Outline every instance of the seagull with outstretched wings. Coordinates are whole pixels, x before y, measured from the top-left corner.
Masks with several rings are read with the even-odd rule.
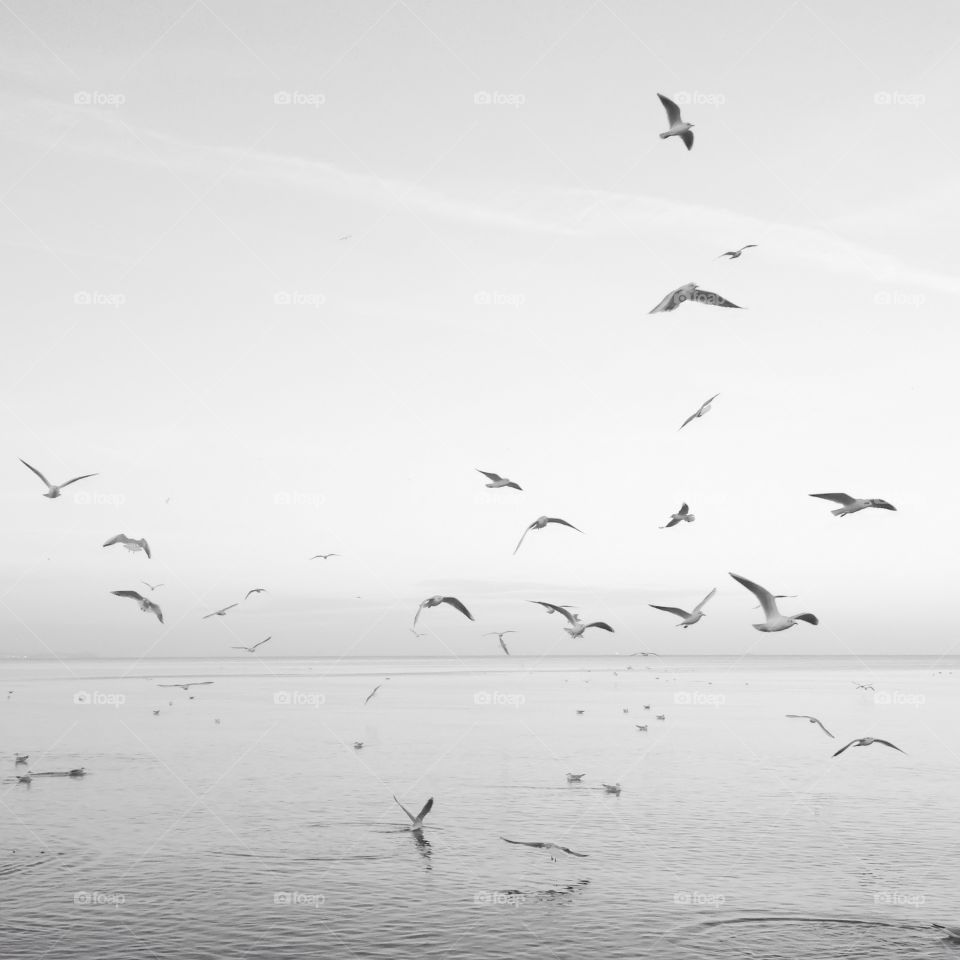
[[[112,594],[121,597],[133,599],[137,601],[142,612],[154,614],[161,623],[163,623],[163,615],[161,609],[157,604],[142,596],[139,592],[130,590],[123,590],[119,591],[111,591]]]
[[[830,511],[835,516],[844,516],[855,513],[868,508],[877,508],[896,512],[896,507],[883,499],[875,498],[862,499],[854,498],[844,493],[823,493],[809,495],[812,497],[824,499],[841,504],[839,508]]]
[[[20,461],[38,477],[47,487],[47,492],[42,496],[52,499],[60,497],[63,488],[80,480],[99,475],[97,474],[91,474],[78,476],[60,484],[51,484],[41,472],[22,459]]]
[[[477,469],[477,470],[491,481],[484,486],[495,489],[508,487],[522,492],[522,488],[515,482],[507,478],[502,477],[496,473]]]
[[[569,848],[550,842],[539,842],[517,841],[500,836],[501,839],[508,843],[516,845],[522,845],[549,852],[551,861],[556,861],[556,857],[553,851],[560,851],[569,855],[582,858],[590,856],[587,854],[579,853]]]
[[[698,622],[705,614],[702,609],[706,604],[716,593],[716,588],[714,588],[694,607],[692,611],[688,612],[679,608],[649,604],[652,608],[673,614],[681,618],[681,623],[675,625],[686,628]]]
[[[682,304],[688,301],[728,308],[744,309],[738,305],[716,293],[700,289],[696,283],[690,282],[671,291],[648,313],[669,312],[675,310]]]
[[[835,738],[833,734],[826,728],[818,718],[808,715],[784,715],[788,718],[806,719],[809,723],[818,725],[826,735],[832,738]]]
[[[692,150],[694,135],[692,131],[693,124],[682,121],[680,109],[676,103],[658,92],[658,96],[666,112],[668,121],[670,125],[668,130],[659,134],[661,139],[677,136],[683,141],[688,151]]]
[[[516,554],[528,533],[533,530],[542,530],[549,524],[560,524],[582,533],[583,531],[563,519],[549,517],[545,515],[540,517],[529,525],[525,530],[513,553]]]
[[[416,627],[419,617],[423,610],[438,606],[445,603],[462,613],[466,617],[471,620],[475,619],[466,607],[458,598],[450,596],[435,595],[426,599],[420,603],[412,625]]]
[[[394,795],[393,798],[411,821],[410,831],[416,832],[422,829],[424,817],[432,810],[434,802],[434,798],[430,797],[424,805],[419,814],[415,817],[410,812]]]

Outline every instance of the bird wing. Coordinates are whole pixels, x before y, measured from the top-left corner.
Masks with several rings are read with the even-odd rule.
[[[239,604],[235,603],[220,609],[222,610],[219,612],[224,612],[237,606]]]
[[[557,848],[568,854],[579,857],[587,857],[590,855],[576,852],[566,847],[560,846]]]
[[[244,598],[245,599],[249,598],[250,595],[259,592],[259,590],[255,589],[250,589],[252,590],[248,591]]]
[[[668,293],[649,313],[666,312],[674,310],[678,307],[680,302],[676,296],[681,288],[676,288]]]
[[[750,248],[756,247],[759,245],[753,244],[747,244],[740,248],[741,251]]]
[[[652,608],[671,613],[682,618],[686,618],[691,614],[679,608],[663,606],[652,604],[648,604]]]
[[[892,748],[900,752],[905,753],[905,751],[903,751],[898,747],[891,743],[885,740],[879,739],[875,739],[874,742],[882,744]]]
[[[680,138],[684,143],[688,151],[693,149],[694,137],[693,131],[687,130],[680,134]]]
[[[253,645],[252,649],[254,650],[261,645],[262,645],[268,642],[268,641],[273,637],[269,636],[268,637],[254,645]]]
[[[612,633],[616,631],[608,624],[604,622],[598,621],[586,624],[583,629],[585,630],[594,627],[599,628]]]
[[[21,458],[20,462],[22,463],[43,481],[45,485],[50,486],[49,482],[41,472],[31,465],[25,461],[24,462]]]
[[[524,845],[529,847],[541,849],[545,848],[547,844],[543,842],[531,842],[511,840],[502,836],[499,838],[508,843],[518,845]]]
[[[363,704],[365,704],[375,695],[382,685],[383,684],[378,684],[374,689],[366,698]]]
[[[500,636],[499,641],[501,648],[509,657],[510,653],[503,640],[502,636]]]
[[[514,551],[514,556],[518,552],[519,548],[522,544],[528,532],[536,526],[535,522],[529,525],[525,530],[520,539]]]
[[[97,476],[97,474],[90,474],[88,475],[83,475],[75,477],[59,485],[61,488],[67,486],[80,480],[85,479],[91,477]]]
[[[700,410],[702,412],[706,412],[705,409],[719,396],[719,392],[718,394],[714,395],[702,404]]]
[[[152,559],[151,551],[148,542],[143,538],[140,542],[144,551],[149,559]]]
[[[730,576],[754,594],[759,601],[765,615],[769,619],[779,615],[779,611],[777,607],[775,599],[769,591],[755,583],[730,572]]]
[[[838,503],[842,505],[849,505],[853,503],[855,498],[851,497],[844,493],[824,493],[820,494],[812,494],[809,496],[824,499]]]
[[[875,499],[872,506],[879,508],[894,511],[896,512],[896,507],[884,500],[880,499]]]
[[[508,487],[518,489],[516,490],[522,491],[523,488],[518,484],[516,482],[510,481],[507,485]]]
[[[548,518],[547,523],[555,523],[567,526],[579,532],[583,533],[583,531],[576,527],[572,524],[562,519],[558,518]]]
[[[703,600],[694,607],[693,613],[700,612],[709,600],[714,596],[716,592],[716,588],[713,588],[704,598]]]
[[[142,601],[145,599],[139,592],[130,590],[124,590],[120,591],[111,591],[114,595],[122,597],[134,599],[138,601]]]
[[[186,684],[182,685],[185,689],[193,686],[202,685],[211,685],[215,681],[197,681],[195,682],[190,682]]]
[[[712,292],[701,289],[697,289],[691,298],[697,302],[712,305],[731,308],[742,309],[741,307],[717,294]]]
[[[471,620],[475,619],[465,605],[455,597],[443,597],[441,601],[449,604]]]
[[[819,719],[815,718],[810,718],[822,729],[825,734],[832,738],[836,738],[822,723]]]
[[[576,615],[572,614],[563,607],[548,602],[536,601],[529,601],[542,606],[551,611],[562,614],[568,621],[572,625],[576,625],[577,621]]]
[[[676,103],[658,92],[658,97],[665,109],[669,123],[672,126],[677,123],[682,122],[680,109]]]
[[[687,503],[682,503],[680,510],[679,508],[678,514],[684,516],[689,513],[689,507]]]
[[[801,620],[809,623],[813,625],[819,625],[819,620],[817,616],[811,613],[802,613],[793,616],[791,619],[796,620]]]
[[[416,822],[416,819],[398,799],[393,794],[393,798],[395,801],[405,813],[412,822]]]
[[[418,620],[420,614],[424,608],[426,601],[420,603],[414,619],[413,624],[414,628],[417,624]],[[415,636],[417,631],[413,630]]]
[[[848,749],[850,747],[859,742],[857,739],[851,741],[846,745],[839,750],[834,753],[833,756],[834,757],[838,756]]]
[[[697,418],[701,415],[701,411],[699,408],[695,413],[691,415],[686,419],[678,430],[681,430],[693,420]]]
[[[675,518],[671,518],[668,522],[663,528],[670,528],[676,525],[681,521]]]
[[[784,716],[788,718],[800,718],[810,720],[815,720],[817,719],[809,715],[795,715],[789,714]]]
[[[489,472],[481,470],[474,468],[479,472],[492,481],[494,482],[504,479],[497,474],[493,472]]]
[[[430,797],[418,815],[415,822],[422,822],[425,817],[432,809],[434,802],[434,798]]]
[[[123,534],[121,533],[107,540],[102,546],[107,547],[114,544],[126,542],[128,538]]]
[[[144,602],[146,602],[149,610],[155,614],[160,622],[162,623],[164,622],[161,608],[155,603],[148,600]]]

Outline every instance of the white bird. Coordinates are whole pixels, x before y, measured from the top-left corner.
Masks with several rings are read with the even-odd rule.
[[[116,544],[121,544],[128,550],[132,552],[144,551],[149,560],[152,556],[148,542],[144,539],[135,539],[127,537],[125,534],[121,533],[107,540],[103,545],[104,548]]]
[[[544,515],[540,517],[528,526],[521,537],[514,551],[514,555],[518,551],[528,533],[533,530],[541,530],[551,523],[564,525],[582,533],[583,532],[565,520],[558,518],[552,518]]]
[[[550,855],[550,860],[556,862],[556,857],[552,851],[561,851],[569,855],[583,858],[589,856],[588,854],[579,853],[566,847],[549,842],[531,842],[510,840],[502,836],[499,838],[508,843],[516,845],[524,845],[530,847],[547,851]]]
[[[875,691],[875,687],[871,684],[865,684],[853,681],[855,685],[856,689],[859,689],[871,691]]]
[[[734,251],[728,251],[720,255],[716,258],[728,257],[732,260],[740,257],[745,249],[756,247],[756,244],[748,244]]]
[[[680,110],[676,103],[658,92],[658,96],[665,109],[670,126],[667,131],[659,134],[660,138],[664,139],[674,136],[679,136],[684,143],[688,151],[692,149],[694,138],[692,130],[693,124],[684,122],[681,117]]]
[[[676,625],[686,628],[698,622],[701,618],[705,616],[702,609],[705,605],[716,593],[716,588],[714,588],[694,607],[692,611],[688,612],[679,608],[662,606],[653,604],[649,604],[652,608],[671,613],[682,618],[682,622]]]
[[[612,785],[604,783],[603,782],[602,786],[605,792],[618,795],[621,793],[621,786],[619,783]]]
[[[371,700],[386,681],[390,679],[388,676],[385,680],[376,686],[365,699],[364,704],[365,705]]]
[[[799,595],[774,595],[774,599],[778,599],[795,598]],[[761,605],[759,604],[751,609],[760,609]]]
[[[111,591],[112,594],[117,596],[136,600],[139,604],[140,610],[146,613],[153,613],[162,624],[164,622],[161,608],[157,604],[142,596],[139,592],[130,590],[123,590],[119,591]]]
[[[237,606],[239,604],[235,603],[215,611],[210,614],[203,616],[202,619],[205,619],[216,616],[225,616],[229,610]]]
[[[784,715],[788,718],[793,718],[804,719],[813,724],[817,724],[823,731],[826,735],[832,738],[835,738],[833,734],[826,728],[818,718],[808,715]]]
[[[271,635],[266,638],[251,646],[245,646],[241,645],[237,646],[232,646],[231,649],[238,649],[246,651],[250,653],[254,653],[258,647],[268,642],[271,638]]]
[[[195,682],[181,683],[158,684],[158,687],[173,688],[178,688],[187,691],[193,686],[206,685],[210,685],[214,683],[214,681],[193,681]]]
[[[675,310],[683,303],[688,301],[728,308],[744,309],[738,305],[716,293],[701,289],[693,282],[689,282],[669,292],[649,313],[668,312]]]
[[[647,725],[635,724],[636,727],[639,732],[646,732],[648,731],[648,727]]]
[[[676,513],[672,514],[667,524],[659,528],[662,529],[670,528],[681,522],[692,522],[696,519],[694,515],[689,512],[689,507],[687,503],[683,503],[680,508]]]
[[[820,624],[818,619],[813,613],[803,613],[791,616],[786,616],[780,613],[773,595],[764,588],[755,583],[730,572],[731,577],[754,594],[759,601],[766,618],[766,622],[762,624],[753,624],[754,628],[762,632],[778,632],[791,628],[798,621],[802,621],[815,625]]]
[[[353,743],[353,747],[355,750],[359,750],[363,748],[364,744],[364,742],[360,741],[356,741]]]
[[[414,620],[413,626],[415,627],[422,610],[438,606],[443,603],[450,605],[472,621],[475,619],[471,613],[461,601],[455,597],[449,596],[436,595],[426,599],[420,603],[416,614]]]
[[[422,829],[424,819],[431,810],[435,799],[431,796],[424,805],[418,815],[414,817],[393,794],[393,798],[411,821],[410,831],[417,832]]]
[[[522,488],[517,483],[511,480],[504,478],[493,472],[488,472],[475,468],[479,472],[492,481],[484,485],[488,488],[499,488],[510,487],[522,492]]]
[[[161,583],[159,584],[153,585],[145,581],[139,581],[146,586],[152,591],[153,591],[165,585],[165,584]]]
[[[582,774],[567,773],[566,776],[567,782],[573,783],[574,782],[581,782],[586,774],[580,773]]]
[[[41,472],[20,458],[20,462],[30,469],[47,486],[48,490],[43,496],[52,499],[60,497],[63,488],[80,480],[99,475],[97,474],[92,474],[77,476],[61,484],[51,484]]]
[[[905,753],[900,748],[885,740],[871,737],[865,737],[856,739],[852,741],[833,754],[834,757],[838,756],[852,746],[861,747],[866,747],[876,743],[885,745],[900,752]]]
[[[492,632],[484,634],[484,636],[489,636],[493,635],[498,637],[499,643],[505,654],[511,655],[504,642],[503,637],[507,634],[517,632],[514,630],[507,630],[500,632]]]
[[[836,502],[843,506],[830,512],[835,516],[844,516],[855,513],[868,508],[877,508],[896,512],[896,508],[885,500],[876,498],[868,499],[860,499],[851,497],[844,493],[824,493],[820,494],[813,494],[809,496]]]
[[[608,624],[600,621],[584,623],[576,613],[571,613],[563,607],[546,602],[538,601],[529,601],[543,607],[550,612],[560,613],[571,625],[563,629],[573,638],[580,638],[588,628],[598,628],[613,633],[614,629]]]
[[[665,721],[665,715],[663,714],[659,714],[655,716],[657,720]]]
[[[700,418],[712,409],[711,404],[719,394],[716,394],[702,404],[697,411],[688,417],[677,431],[684,429],[683,428],[694,420]]]
[[[267,592],[265,588],[253,588],[246,593],[244,600],[248,599],[252,594],[259,594],[265,592]]]
[[[311,560],[320,558],[326,560],[331,557],[340,556],[339,554],[333,553],[328,553],[326,554],[322,554],[316,555],[310,558]]]

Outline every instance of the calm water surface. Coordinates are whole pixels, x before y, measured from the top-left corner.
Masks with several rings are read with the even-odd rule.
[[[2,956],[13,958],[297,958],[305,956],[551,958],[909,958],[959,956],[929,921],[960,922],[960,660],[916,658],[806,660],[802,658],[479,658],[475,660],[287,660],[250,657],[243,660],[8,662],[0,664]],[[15,782],[13,752],[29,753],[32,772],[87,767],[89,776]],[[421,843],[409,832],[393,793],[411,810],[436,797]],[[501,838],[554,841],[590,856],[557,859]],[[892,740],[907,756],[878,745],[830,757],[840,744],[867,734]],[[837,739],[802,721],[784,719],[786,712],[818,715]],[[157,683],[214,680],[187,693]],[[623,784],[620,797],[603,793],[601,782]],[[384,677],[391,677],[367,706],[362,701]],[[585,773],[583,784],[567,785],[566,772]],[[872,682],[875,692],[855,690],[854,680]]]

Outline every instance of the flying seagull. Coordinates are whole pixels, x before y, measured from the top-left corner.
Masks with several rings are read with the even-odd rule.
[[[669,292],[649,313],[667,312],[675,310],[685,301],[689,301],[722,307],[739,309],[743,308],[718,294],[706,290],[700,289],[696,283],[689,282]]]
[[[253,588],[246,593],[244,599],[248,599],[252,594],[261,594],[259,593],[267,592],[265,588]]]
[[[540,517],[528,526],[521,537],[514,551],[514,555],[518,551],[528,533],[532,530],[541,530],[551,523],[564,525],[577,531],[583,533],[581,530],[563,519],[544,516]]]
[[[823,731],[827,735],[832,738],[835,738],[833,734],[826,728],[818,718],[807,715],[784,715],[789,718],[806,719],[809,723],[818,725]]]
[[[680,136],[688,151],[692,149],[694,138],[692,130],[693,124],[687,123],[682,120],[680,110],[676,103],[658,92],[659,98],[666,111],[668,122],[670,126],[667,131],[659,134],[660,138],[664,139],[674,136]]]
[[[360,741],[355,741],[353,744],[353,748],[356,750],[361,750],[364,746],[364,742]]]
[[[26,462],[21,459],[20,462],[24,464],[29,469],[40,478],[43,483],[47,486],[48,490],[43,496],[52,499],[60,497],[63,488],[80,480],[99,475],[97,474],[92,474],[77,476],[59,485],[51,484],[41,472]]]
[[[238,649],[246,651],[250,653],[254,653],[258,647],[268,642],[271,638],[269,635],[268,637],[252,646],[232,646],[231,649]]]
[[[416,817],[411,814],[394,795],[393,798],[398,805],[406,814],[411,822],[410,831],[417,832],[422,829],[424,817],[431,811],[434,802],[434,798],[430,797]]]
[[[214,681],[192,681],[194,682],[182,683],[158,684],[158,687],[177,688],[187,691],[191,686],[206,685],[210,685],[214,683]]]
[[[586,857],[590,855],[579,853],[568,848],[551,842],[531,842],[510,840],[502,836],[499,838],[508,843],[516,845],[522,845],[538,849],[544,850],[550,853],[550,859],[555,862],[557,858],[552,851],[561,851],[569,855],[580,857]]]
[[[163,622],[163,615],[161,609],[157,604],[142,596],[139,592],[130,590],[123,590],[119,591],[111,591],[112,595],[133,599],[139,603],[140,610],[146,613],[153,613],[162,624]]]
[[[514,630],[507,630],[500,632],[492,632],[484,634],[484,636],[489,636],[493,635],[497,636],[501,647],[506,654],[511,655],[505,644],[503,638],[507,634],[517,632]]]
[[[443,603],[450,605],[472,621],[474,617],[461,601],[455,597],[451,597],[436,595],[426,599],[420,603],[414,619],[414,628],[416,625],[422,610],[438,606]]]
[[[864,690],[875,691],[875,687],[871,684],[864,684],[854,681],[856,689],[860,689]]]
[[[206,619],[215,616],[225,616],[228,611],[239,604],[235,603],[215,611],[210,614],[203,616],[202,619]]]
[[[165,585],[161,583],[159,584],[153,585],[145,581],[139,581],[146,586],[152,591],[153,591]]]
[[[755,583],[730,572],[731,577],[754,594],[759,601],[766,617],[766,622],[762,624],[753,624],[754,628],[762,632],[779,632],[794,626],[796,622],[801,620],[816,626],[820,621],[813,613],[803,613],[791,616],[785,616],[779,612],[774,596],[764,588]]]
[[[716,593],[716,588],[714,588],[690,612],[685,611],[679,608],[662,606],[653,604],[649,604],[652,608],[671,613],[682,618],[682,622],[676,625],[686,628],[696,623],[705,615],[702,609],[705,605]]]
[[[716,394],[702,404],[695,413],[694,413],[687,418],[678,430],[681,430],[692,421],[703,416],[712,409],[711,404],[719,394]]]
[[[885,740],[871,737],[865,737],[856,739],[852,741],[833,754],[834,757],[838,756],[852,746],[861,747],[866,747],[876,743],[882,744],[904,753],[900,748]]]
[[[522,492],[522,488],[517,483],[511,480],[504,478],[493,472],[489,472],[477,469],[477,472],[479,472],[492,481],[484,485],[489,488],[497,488],[510,487]]]
[[[835,516],[843,516],[855,513],[868,508],[877,508],[896,512],[896,508],[888,502],[882,499],[859,499],[851,497],[844,493],[823,493],[821,494],[811,494],[810,496],[835,502],[841,504],[840,508],[830,511]]]
[[[614,629],[608,624],[600,621],[584,623],[577,614],[571,613],[563,607],[540,601],[529,601],[543,607],[550,612],[560,613],[568,622],[570,626],[563,628],[572,639],[582,637],[585,631],[590,628],[598,628],[613,633]]]
[[[322,554],[316,555],[310,558],[311,560],[320,558],[326,560],[332,557],[341,555],[334,553],[328,553],[326,554]]]
[[[740,257],[745,249],[756,247],[756,244],[748,244],[734,251],[728,251],[720,255],[717,259],[724,257],[728,257],[732,260]]]
[[[102,546],[106,547],[117,544],[121,544],[128,550],[132,552],[144,551],[149,560],[152,556],[148,542],[144,539],[135,539],[127,537],[125,534],[121,533],[105,542]]]
[[[365,705],[374,697],[377,692],[383,685],[383,683],[390,679],[389,677],[375,687],[365,699],[364,704]]]
[[[687,503],[683,503],[678,511],[671,515],[670,519],[667,524],[659,529],[664,529],[672,527],[681,522],[693,522],[696,516],[689,512],[689,507]]]
[[[410,631],[416,638],[423,638],[429,635],[425,633],[420,633],[415,630],[411,628]]]

